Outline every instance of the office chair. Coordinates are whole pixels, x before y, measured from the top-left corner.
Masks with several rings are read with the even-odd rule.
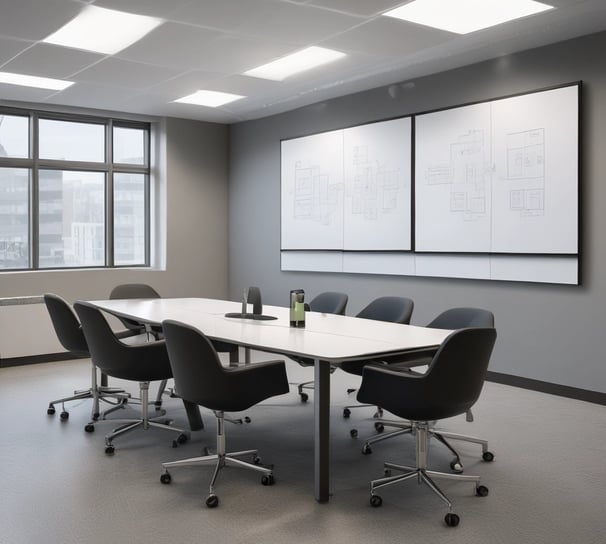
[[[487,369],[496,338],[496,330],[492,328],[468,328],[453,332],[444,341],[431,361],[427,373],[420,375],[394,370],[389,367],[368,366],[364,368],[362,383],[357,396],[359,401],[380,405],[390,412],[410,421],[416,438],[416,462],[414,467],[384,462],[385,477],[371,481],[370,504],[375,507],[382,505],[382,498],[376,493],[377,489],[415,478],[419,484],[424,483],[448,505],[448,512],[444,519],[448,526],[457,526],[460,518],[453,510],[452,503],[434,482],[432,478],[441,478],[449,480],[474,482],[477,496],[486,496],[489,489],[480,484],[480,477],[429,470],[427,462],[429,443],[433,422],[465,413],[477,400],[482,389]],[[402,473],[397,475],[390,474],[394,470]]]
[[[114,438],[140,427],[144,430],[154,427],[178,433],[178,438],[173,442],[173,446],[186,442],[189,437],[189,432],[169,425],[167,420],[161,421],[149,417],[149,405],[148,398],[149,382],[173,378],[164,340],[131,345],[123,343],[115,334],[100,311],[89,303],[78,301],[73,305],[80,319],[93,363],[109,376],[139,382],[141,406],[141,417],[114,421],[121,425],[105,436],[105,454],[113,454],[115,450],[113,443]],[[94,431],[94,422],[91,421],[84,429],[88,432]]]
[[[348,300],[348,295],[343,293],[330,291],[321,293],[314,297],[310,302],[305,304],[306,310],[310,310],[316,312],[340,315],[345,315],[345,312]],[[314,389],[314,380],[304,382],[291,384],[297,386],[299,395],[302,402],[307,402],[309,396],[303,389]],[[292,358],[303,367],[314,366],[313,360],[305,358]],[[334,372],[335,367],[331,367],[331,372]]]
[[[101,385],[98,384],[97,367],[91,363],[91,385],[88,389],[75,391],[73,395],[51,401],[47,410],[47,414],[52,415],[56,413],[55,404],[61,403],[62,407],[60,418],[63,422],[69,419],[69,413],[64,406],[66,402],[91,398],[93,402],[91,413],[91,418],[96,421],[99,417],[103,418],[110,413],[124,406],[130,395],[122,389],[107,387],[107,376],[101,375]],[[44,300],[55,331],[58,339],[63,347],[65,349],[76,357],[91,358],[81,325],[68,302],[56,294],[44,294]],[[114,405],[101,413],[100,408],[100,400]],[[128,330],[119,333],[122,338],[136,334]]]
[[[410,298],[390,296],[384,296],[376,299],[371,302],[358,313],[356,317],[361,318],[403,324],[409,324],[414,307],[414,303]],[[362,360],[360,361],[350,361],[342,363],[340,367],[344,372],[362,377],[363,369],[367,364],[375,363],[375,360]],[[351,409],[372,406],[370,405],[357,404],[346,406],[343,410],[343,417],[348,418],[351,414]],[[380,406],[377,406],[377,410],[374,417],[382,417],[382,410]],[[348,393],[352,393],[356,389],[348,389]],[[353,430],[352,436],[357,435],[357,431]]]
[[[493,313],[485,309],[469,307],[458,307],[446,310],[433,319],[427,326],[431,328],[445,329],[482,328],[494,328],[494,317]],[[463,466],[459,454],[446,439],[459,440],[478,444],[482,446],[482,457],[484,461],[490,462],[494,460],[494,454],[489,450],[487,441],[476,437],[451,433],[441,430],[432,429],[432,435],[448,448],[455,456],[450,465],[455,472],[463,472]],[[365,440],[362,450],[363,455],[372,453],[371,445],[412,431],[411,425],[407,422],[401,422],[379,419],[375,424],[375,428],[379,433]],[[407,371],[419,366],[424,366],[430,363],[436,350],[423,352],[418,352],[408,355],[400,356],[394,360],[387,362],[390,368]],[[470,408],[466,412],[466,418],[468,422],[473,422],[473,415]],[[383,434],[384,426],[396,427],[398,430]],[[352,436],[357,435],[353,430]]]
[[[206,504],[209,508],[215,507],[220,503],[215,491],[215,484],[219,471],[226,466],[235,466],[252,470],[262,474],[262,485],[272,485],[274,482],[273,469],[259,465],[260,461],[256,450],[247,450],[230,453],[226,452],[224,421],[224,412],[243,411],[268,398],[288,392],[288,386],[284,361],[270,361],[262,363],[228,368],[223,367],[217,353],[209,339],[200,331],[190,326],[174,321],[169,320],[162,322],[176,389],[181,397],[213,411],[217,420],[216,453],[211,455],[163,463],[160,481],[165,484],[170,483],[172,479],[169,469],[186,466],[215,465],[209,488]],[[251,456],[252,463],[241,460],[245,456]]]

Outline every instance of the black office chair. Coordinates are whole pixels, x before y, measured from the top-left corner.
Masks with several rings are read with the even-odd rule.
[[[475,483],[476,495],[486,496],[489,489],[479,484],[480,477],[428,470],[427,457],[433,422],[465,413],[477,400],[481,392],[490,358],[496,338],[496,330],[492,328],[471,328],[456,331],[450,334],[442,344],[433,358],[426,373],[419,375],[383,367],[368,366],[364,368],[362,384],[356,397],[362,402],[382,405],[385,409],[398,416],[410,420],[416,437],[416,463],[414,467],[390,463],[384,463],[385,477],[371,481],[370,504],[375,507],[382,505],[382,499],[375,491],[379,488],[412,479],[425,484],[449,506],[444,520],[448,526],[456,526],[459,522],[459,516],[453,512],[452,503],[434,482],[432,478],[438,478]],[[392,470],[399,471],[403,474],[391,475]]]
[[[414,307],[414,303],[410,298],[391,296],[384,296],[376,299],[371,302],[358,313],[356,317],[361,318],[403,324],[409,324]],[[377,362],[373,360],[343,362],[340,367],[344,372],[362,377],[364,367],[368,364]],[[348,418],[351,414],[351,409],[356,408],[367,407],[371,405],[356,404],[347,406],[343,410],[343,417]],[[382,408],[378,405],[374,417],[382,417]],[[348,393],[352,393],[356,389],[348,389]],[[357,431],[353,430],[351,435],[357,435]]]
[[[113,438],[140,427],[144,430],[154,427],[172,432],[178,433],[178,437],[172,444],[184,443],[189,437],[189,432],[169,425],[167,420],[160,421],[149,417],[149,403],[148,398],[149,382],[173,378],[164,340],[130,345],[124,343],[117,337],[100,311],[91,304],[78,301],[73,305],[80,319],[93,363],[106,374],[117,378],[139,382],[141,406],[141,416],[137,418],[118,420],[112,420],[121,425],[105,436],[105,453],[114,454]],[[88,433],[95,430],[91,421],[85,428]]]
[[[114,287],[110,293],[109,298],[113,300],[116,299],[149,299],[162,298],[154,288],[147,284],[131,283],[129,284],[122,284]],[[149,326],[143,323],[130,319],[118,316],[118,318],[127,329],[154,336],[158,340],[161,336],[161,329],[157,326]]]
[[[107,387],[107,376],[101,375],[101,385],[98,384],[97,367],[91,363],[91,386],[87,389],[75,391],[73,395],[51,401],[47,410],[47,414],[52,415],[56,413],[55,404],[61,403],[62,407],[60,418],[63,422],[69,419],[69,413],[64,406],[66,402],[91,398],[93,402],[91,413],[91,418],[96,421],[99,417],[104,417],[115,410],[122,408],[130,395],[122,389]],[[57,295],[48,293],[44,295],[44,300],[55,331],[58,339],[62,346],[75,357],[91,358],[81,325],[68,302]],[[100,400],[114,405],[101,413],[100,411]],[[121,338],[135,334],[129,330],[119,333]]]
[[[274,483],[273,469],[260,465],[256,450],[249,450],[232,453],[226,453],[224,421],[224,412],[243,411],[268,398],[288,392],[288,386],[284,361],[270,361],[262,363],[228,368],[223,367],[217,353],[209,339],[200,331],[190,326],[174,321],[169,320],[162,322],[165,335],[177,393],[184,399],[214,411],[217,421],[216,454],[170,462],[162,463],[163,470],[160,480],[167,485],[172,479],[168,469],[185,466],[215,465],[206,502],[207,507],[216,507],[219,501],[214,488],[219,471],[226,466],[236,466],[256,471],[262,474],[262,485],[270,485]],[[251,456],[252,464],[239,458],[244,456]]]
[[[494,317],[493,313],[485,309],[469,307],[458,307],[444,311],[431,321],[427,326],[433,328],[452,330],[467,328],[494,328]],[[494,460],[494,454],[489,450],[487,441],[477,437],[452,433],[441,430],[439,431],[434,428],[431,434],[448,448],[455,455],[450,465],[455,472],[463,472],[463,466],[459,454],[446,439],[451,439],[479,444],[482,448],[482,459],[489,462]],[[372,453],[371,445],[412,431],[411,425],[407,422],[401,422],[381,419],[374,423],[377,434],[365,440],[362,450],[364,454]],[[392,369],[407,370],[422,366],[428,365],[435,354],[436,350],[429,350],[425,352],[419,352],[397,358],[387,362]],[[466,413],[467,422],[473,422],[473,415],[470,408]],[[397,430],[383,434],[384,426],[396,427]]]
[[[339,315],[345,315],[345,312],[348,300],[348,295],[343,293],[330,291],[321,293],[314,297],[310,302],[305,305],[306,309],[315,312]],[[306,402],[310,396],[303,389],[314,389],[314,380],[299,383],[295,383],[290,385],[296,385],[298,389],[298,393],[302,402]],[[306,358],[292,358],[303,367],[314,366],[314,361]],[[331,372],[334,372],[335,367],[331,367]]]

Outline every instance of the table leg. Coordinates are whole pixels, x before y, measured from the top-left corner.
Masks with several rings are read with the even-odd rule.
[[[328,502],[330,491],[330,431],[329,427],[330,415],[330,365],[317,359],[314,362],[314,415],[315,427],[314,464],[315,498],[319,503]]]

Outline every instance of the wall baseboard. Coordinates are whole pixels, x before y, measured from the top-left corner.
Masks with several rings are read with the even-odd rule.
[[[61,353],[45,354],[19,357],[5,358],[0,358],[0,368],[33,364],[47,363],[52,362],[75,359],[79,358],[68,352],[59,352]]]
[[[538,380],[516,376],[490,371],[487,372],[486,380],[489,381],[555,395],[593,403],[602,405],[606,405],[606,393],[597,392],[563,385],[555,384]]]

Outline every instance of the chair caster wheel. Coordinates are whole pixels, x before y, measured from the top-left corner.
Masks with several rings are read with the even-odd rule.
[[[176,441],[177,441],[178,444],[183,444],[187,442],[188,441],[188,437],[187,434],[183,433],[178,436]]]
[[[343,417],[345,418],[349,418],[351,414],[351,410],[347,408],[346,407],[343,411]]]
[[[450,464],[450,468],[456,473],[463,473],[464,470],[462,465],[459,460],[455,458]]]
[[[383,412],[382,408],[379,407],[373,416],[373,418],[379,418],[383,417]]]
[[[445,516],[444,520],[447,526],[451,527],[455,527],[459,525],[460,519],[458,515],[454,513],[449,513]]]
[[[309,398],[308,394],[303,392],[303,393],[300,394],[300,398],[303,403],[307,402]]]
[[[486,462],[492,462],[494,459],[494,455],[492,452],[488,451],[484,452],[483,451],[482,459]]]
[[[481,497],[485,497],[489,494],[489,490],[486,486],[482,485],[478,485],[480,486],[476,487],[476,495]]]
[[[273,474],[268,474],[270,475],[263,475],[261,481],[262,485],[267,486],[269,486],[274,485],[275,481]]]
[[[115,451],[115,449],[113,445],[108,445],[110,446],[106,446],[105,451],[106,454],[109,455],[113,455]]]
[[[351,429],[350,432],[350,436],[353,438],[357,438],[358,436],[358,430],[356,429]]]
[[[214,508],[218,506],[219,502],[219,500],[217,496],[213,494],[210,494],[205,501],[208,508]]]
[[[160,475],[160,482],[163,484],[170,484],[172,479],[170,473],[166,472]]]
[[[375,422],[374,426],[377,433],[381,433],[384,431],[384,427],[383,423],[379,422]]]
[[[362,454],[364,455],[368,455],[372,453],[372,449],[369,444],[365,444],[362,449]]]
[[[247,417],[244,417],[244,422],[248,424],[249,423],[251,423],[251,418],[249,416],[245,416]]]
[[[203,456],[205,456],[205,457],[210,455],[210,451],[208,447],[206,445],[203,449]]]
[[[392,475],[392,471],[389,469],[384,469],[384,476],[386,477],[390,477]]]
[[[374,495],[373,493],[370,498],[370,505],[373,507],[380,507],[382,504],[382,498],[378,495]]]
[[[66,411],[64,411],[60,413],[60,419],[63,421],[67,421],[69,418],[69,413]]]
[[[90,433],[94,432],[95,428],[93,424],[91,423],[87,424],[86,424],[84,428],[85,432]]]
[[[255,455],[252,460],[252,461],[254,465],[258,465],[261,464],[261,458],[259,456]]]
[[[54,415],[56,411],[54,407],[55,406],[49,406],[47,410],[47,414],[50,415]]]
[[[99,413],[93,413],[92,416],[93,421],[97,421],[99,419],[100,415]]]

